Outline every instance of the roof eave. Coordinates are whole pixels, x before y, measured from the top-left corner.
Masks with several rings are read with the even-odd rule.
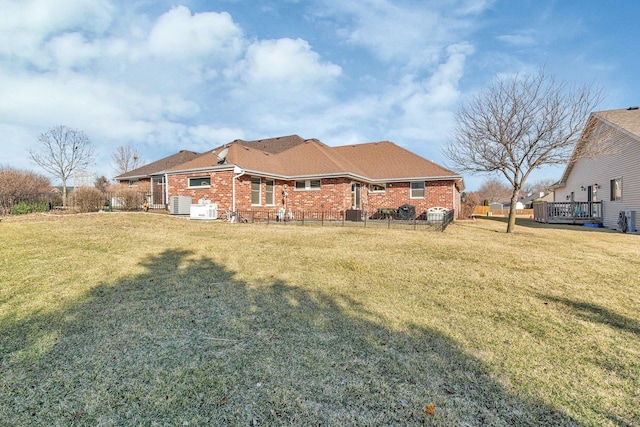
[[[188,173],[205,172],[212,172],[228,170],[233,170],[235,165],[231,164],[225,164],[223,165],[211,166],[195,168],[191,168],[175,170],[169,170],[164,172],[165,174],[170,175],[176,175]]]

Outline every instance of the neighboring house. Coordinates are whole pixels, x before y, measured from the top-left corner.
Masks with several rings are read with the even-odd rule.
[[[640,212],[640,110],[637,106],[626,109],[612,110],[592,113],[577,144],[572,157],[560,181],[555,187],[555,202],[602,202],[602,224],[608,228],[618,228],[618,218],[621,211],[631,210]],[[576,153],[584,152],[597,144],[601,149],[591,150],[596,152],[603,150],[600,154],[581,158]]]
[[[120,183],[149,193],[150,197],[149,203],[153,205],[168,205],[168,198],[166,192],[166,177],[165,172],[171,168],[195,158],[201,154],[186,150],[182,150],[177,153],[154,162],[145,165],[115,177],[114,179]]]
[[[554,200],[554,196],[552,192],[536,192],[520,198],[520,202],[522,203],[524,209],[532,209],[533,202],[544,201],[551,202]]]
[[[459,212],[460,193],[464,188],[463,177],[388,141],[333,147],[328,146],[316,139],[304,139],[296,135],[252,141],[236,140],[166,171],[169,196],[188,196],[195,202],[202,199],[217,203],[219,209],[234,211],[333,211],[360,210],[371,214],[380,209],[396,209],[405,204],[413,205],[418,215],[432,207],[442,207]]]

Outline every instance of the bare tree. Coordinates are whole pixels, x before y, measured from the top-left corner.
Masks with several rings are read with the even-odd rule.
[[[503,202],[510,199],[512,190],[509,185],[495,177],[485,179],[476,193],[482,200],[487,200],[490,202]]]
[[[570,158],[575,144],[582,131],[589,114],[603,98],[602,89],[589,85],[571,89],[541,71],[534,76],[518,76],[507,78],[496,77],[485,92],[475,95],[467,104],[460,107],[456,114],[456,123],[453,133],[453,141],[445,147],[444,153],[461,171],[473,173],[501,172],[512,186],[511,203],[506,233],[514,231],[516,215],[516,205],[521,189],[532,171],[542,166],[566,164]]]
[[[142,166],[144,163],[141,158],[140,154],[138,150],[129,146],[124,147],[120,146],[112,156],[112,160],[114,165],[114,176],[118,176]]]
[[[45,133],[41,134],[38,141],[39,145],[37,149],[28,149],[29,156],[33,162],[52,175],[61,180],[63,192],[63,206],[66,206],[67,192],[67,182],[69,178],[74,172],[87,169],[89,165],[94,159],[94,149],[92,143],[84,132],[61,125],[52,128]]]

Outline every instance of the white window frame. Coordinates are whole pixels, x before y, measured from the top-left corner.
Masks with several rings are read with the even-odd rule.
[[[376,184],[371,184],[369,187],[369,191],[372,193],[385,193],[386,191],[386,183],[380,183]],[[374,187],[381,187],[378,189],[374,189]]]
[[[410,183],[410,199],[424,199],[426,196],[426,183],[423,181],[413,181],[411,182]],[[421,196],[414,196],[414,185],[416,184],[421,184],[422,194]]]
[[[312,180],[296,180],[294,184],[294,191],[317,191],[321,190],[321,180],[319,179],[316,179]],[[302,183],[304,183],[304,188],[302,188],[302,187],[298,185]],[[312,182],[313,183],[317,183],[317,186],[313,186]]]
[[[275,180],[271,179],[265,179],[265,204],[268,206],[274,206],[276,198],[275,197]]]
[[[254,206],[259,206],[261,205],[262,197],[262,178],[260,177],[251,177],[251,205]],[[258,192],[257,190],[258,203],[254,203],[254,196],[255,192],[254,187],[254,180],[258,180]]]
[[[189,177],[188,180],[188,188],[210,188],[211,178],[210,176],[199,176],[197,177]],[[209,180],[209,184],[202,185],[198,185],[196,186],[192,185],[192,180],[200,180],[202,179],[207,179]]]
[[[610,201],[613,201],[618,202],[623,200],[623,181],[622,177],[617,177],[610,180],[610,190],[611,192],[610,197]],[[619,187],[619,198],[616,194],[616,187]]]

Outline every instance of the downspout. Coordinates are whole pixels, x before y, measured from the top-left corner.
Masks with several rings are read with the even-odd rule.
[[[169,204],[169,190],[168,179],[168,175],[169,174],[165,173],[164,178],[164,188],[165,198],[164,203],[167,208]]]
[[[232,179],[232,212],[235,213],[236,211],[236,196],[235,183],[237,178],[239,178],[245,174],[245,171],[238,167],[239,166],[234,166],[233,173],[238,175],[234,175]]]

